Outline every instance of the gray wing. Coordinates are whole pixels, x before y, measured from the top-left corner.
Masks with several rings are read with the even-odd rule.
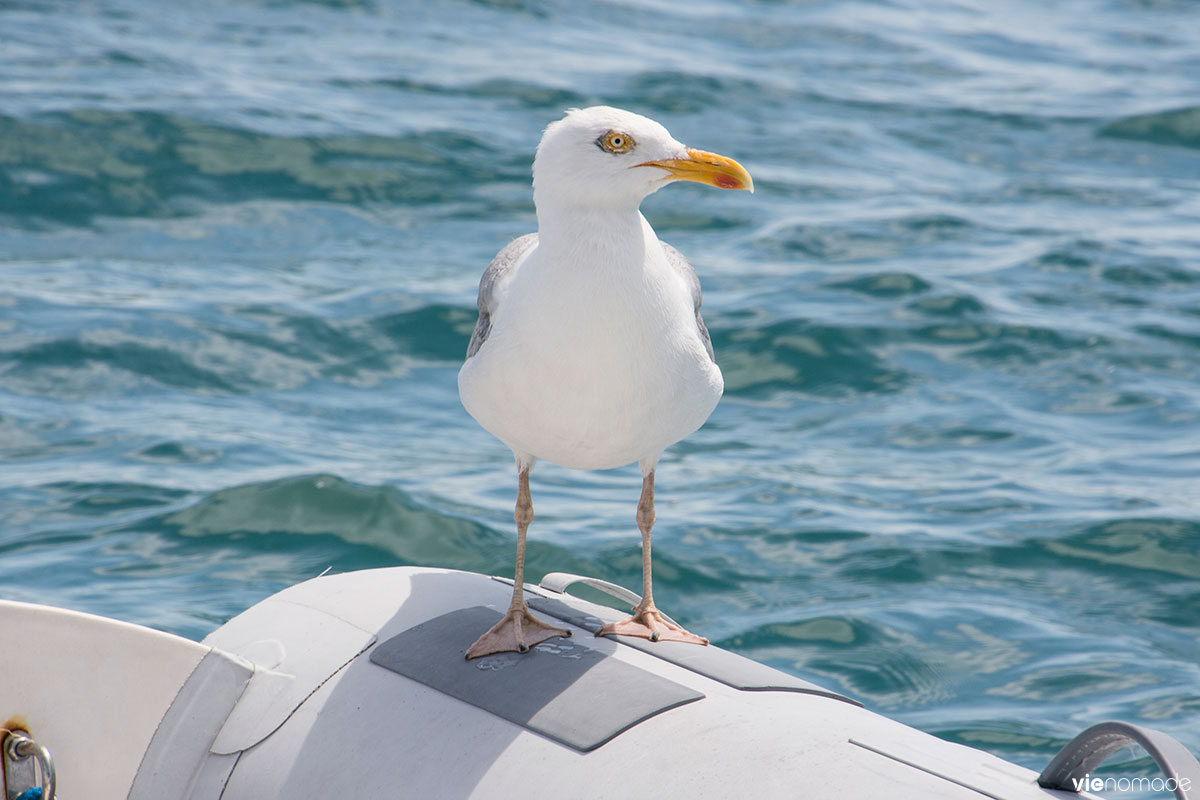
[[[715,356],[709,333],[701,315],[700,309],[702,301],[701,286],[696,272],[686,257],[678,250],[665,242],[661,242],[668,260],[684,279],[690,290],[695,312],[695,319],[700,337],[711,360],[715,363]]]
[[[497,308],[501,288],[511,276],[517,265],[530,248],[537,244],[537,233],[530,233],[513,240],[496,255],[485,270],[480,281],[477,302],[479,317],[468,346],[467,359],[475,355],[487,339],[491,329],[491,318]]]

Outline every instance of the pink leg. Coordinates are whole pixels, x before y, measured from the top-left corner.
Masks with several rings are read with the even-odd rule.
[[[702,645],[709,644],[707,639],[693,634],[665,619],[654,605],[652,594],[651,553],[651,531],[655,518],[653,498],[655,472],[651,471],[644,476],[642,492],[638,505],[636,519],[643,539],[643,590],[642,599],[629,618],[605,625],[597,632],[596,636],[613,635],[624,635],[645,638],[651,641],[677,641]]]
[[[538,643],[557,636],[571,637],[571,630],[549,626],[532,616],[523,597],[523,578],[526,531],[533,518],[533,511],[529,489],[529,469],[525,468],[520,471],[517,503],[514,515],[518,530],[517,551],[512,602],[506,615],[488,631],[481,636],[466,652],[466,658],[471,659],[495,653],[513,651],[525,653]]]

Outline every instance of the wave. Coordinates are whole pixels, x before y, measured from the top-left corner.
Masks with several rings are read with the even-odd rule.
[[[319,542],[328,537],[336,554],[353,550],[354,564],[337,564],[337,569],[405,565],[437,566],[495,574],[511,574],[514,552],[513,535],[462,517],[449,515],[423,505],[396,487],[360,485],[331,474],[310,474],[236,486],[214,492],[185,508],[145,519],[130,528],[162,531],[186,538],[218,539],[251,552],[263,550],[295,553],[298,558],[327,558],[331,548]],[[544,540],[529,540],[527,562],[530,575],[556,570],[597,572],[595,566]]]
[[[70,398],[99,395],[145,386],[223,395],[293,388],[315,380],[363,387],[406,374],[415,364],[456,363],[462,359],[475,317],[473,310],[450,305],[432,304],[407,311],[347,320],[317,316],[283,306],[248,305],[220,309],[221,316],[213,320],[211,309],[199,312],[200,319],[174,314],[156,314],[149,330],[134,334],[117,326],[77,331],[51,338],[13,337],[0,347],[0,368],[6,390],[25,394]]]
[[[761,661],[774,664],[787,671],[821,677],[820,681],[827,684],[831,678],[838,680],[841,689],[856,697],[884,707],[898,707],[920,705],[953,696],[953,692],[944,673],[945,665],[935,665],[918,656],[916,642],[905,632],[889,629],[876,622],[859,618],[826,616],[786,622],[768,623],[719,643]]]
[[[756,249],[768,256],[792,259],[799,257],[825,263],[878,262],[897,260],[911,248],[942,246],[949,242],[966,241],[979,236],[983,229],[967,218],[942,214],[912,214],[899,217],[879,217],[832,223],[796,223],[759,235],[753,243]]]
[[[883,272],[858,276],[854,278],[828,284],[829,288],[847,290],[876,298],[890,298],[924,293],[932,288],[931,284],[919,277],[910,273],[900,272]]]
[[[475,101],[505,101],[529,109],[544,109],[556,116],[569,107],[590,105],[590,98],[570,89],[552,86],[510,78],[496,78],[463,85],[457,85],[418,80],[406,77],[363,80],[333,80],[330,85],[353,89],[360,88],[379,88],[401,92],[439,97],[457,97]]]
[[[1109,123],[1101,128],[1099,132],[1101,136],[1192,148],[1200,148],[1200,105],[1178,109],[1130,116]]]
[[[958,359],[975,364],[997,366],[1016,364],[1033,365],[1070,359],[1080,352],[1105,349],[1111,343],[1099,336],[1083,334],[1037,325],[1026,325],[992,321],[974,321],[967,319],[916,328],[907,335],[912,341],[931,346],[956,348]]]
[[[361,205],[375,203],[398,205],[453,203],[468,198],[479,183],[527,176],[529,157],[500,151],[489,141],[459,132],[423,132],[394,136],[280,136],[154,111],[83,110],[42,115],[31,121],[0,115],[0,214],[75,225],[88,224],[97,216],[168,217],[189,213],[196,202],[227,203],[269,199]]]
[[[865,327],[841,327],[794,319],[763,326],[733,326],[727,317],[710,329],[719,364],[725,377],[726,394],[754,396],[785,390],[831,397],[895,392],[909,383],[912,376],[893,365],[875,351],[887,341],[887,333],[881,329]]]
[[[1084,563],[1102,571],[1111,571],[1156,573],[1166,580],[1170,576],[1191,581],[1200,580],[1200,556],[1196,552],[1194,544],[1200,536],[1200,523],[1192,520],[1147,518],[1114,520],[1086,526],[1071,535],[1045,543],[1045,549],[1068,562]],[[1200,615],[1193,604],[1191,613],[1180,607],[1175,613],[1189,617],[1192,625],[1200,621]]]

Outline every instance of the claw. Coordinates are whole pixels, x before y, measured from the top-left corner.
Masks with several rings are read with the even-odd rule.
[[[496,653],[514,651],[526,655],[532,647],[550,638],[571,636],[571,630],[551,626],[532,616],[526,607],[509,610],[502,619],[467,649],[466,656],[468,660]]]
[[[595,636],[622,635],[644,638],[652,642],[667,641],[676,641],[701,645],[709,644],[707,639],[693,634],[666,620],[654,606],[650,605],[646,608],[635,608],[633,616],[616,622],[606,624],[597,632]]]

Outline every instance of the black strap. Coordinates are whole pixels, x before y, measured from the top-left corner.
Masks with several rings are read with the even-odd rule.
[[[1090,789],[1083,782],[1085,777],[1121,747],[1134,744],[1141,746],[1159,767],[1167,778],[1167,785],[1178,800],[1200,800],[1200,762],[1177,740],[1160,731],[1123,722],[1109,721],[1092,726],[1078,735],[1062,748],[1036,780],[1044,788],[1073,792]]]

